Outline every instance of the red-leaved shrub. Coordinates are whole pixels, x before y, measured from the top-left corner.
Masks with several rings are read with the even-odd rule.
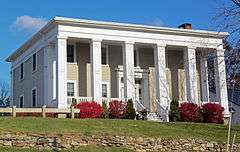
[[[211,123],[216,123],[220,124],[224,122],[223,118],[223,114],[224,108],[219,104],[211,103],[207,103],[203,105],[202,104],[203,120],[204,122]]]
[[[109,114],[109,118],[116,119],[121,119],[125,117],[127,110],[127,106],[126,102],[114,100],[110,102],[109,103],[109,110],[108,108]]]
[[[74,108],[80,109],[80,112],[79,117],[82,118],[100,118],[101,115],[103,111],[101,105],[96,102],[92,101],[93,102],[81,102],[73,107],[76,107]]]
[[[195,122],[199,121],[199,113],[200,109],[197,104],[191,103],[182,103],[180,106],[179,111],[180,109],[180,117],[181,121],[190,122]]]

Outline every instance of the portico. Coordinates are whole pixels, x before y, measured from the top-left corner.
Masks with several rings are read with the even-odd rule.
[[[165,116],[165,121],[168,121],[168,114],[170,103],[173,99],[183,102],[191,102],[199,104],[210,101],[209,94],[208,71],[208,62],[207,57],[209,53],[215,53],[215,73],[216,99],[225,109],[224,113],[227,117],[229,113],[228,109],[227,88],[226,84],[223,39],[228,33],[213,32],[184,29],[158,27],[141,25],[94,21],[56,17],[45,27],[46,33],[44,37],[39,38],[38,47],[43,48],[44,54],[44,75],[43,79],[44,83],[44,92],[42,96],[46,96],[44,103],[51,107],[65,108],[69,106],[74,98],[78,101],[89,101],[93,100],[98,102],[114,100],[124,100],[133,99],[135,108],[138,110],[145,108],[151,111],[156,112]],[[18,63],[17,61],[13,63],[13,69]]]

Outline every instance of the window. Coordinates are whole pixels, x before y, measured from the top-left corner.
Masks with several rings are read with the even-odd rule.
[[[102,97],[108,97],[107,90],[108,92],[107,88],[107,84],[102,84]]]
[[[24,77],[24,65],[25,64],[21,63],[20,68],[20,79],[23,79]]]
[[[75,49],[74,45],[70,44],[68,44],[67,47],[67,62],[71,63],[75,62],[74,57],[75,59]]]
[[[37,98],[37,94],[36,89],[32,89],[32,106],[35,107],[36,107]]]
[[[37,53],[33,54],[32,59],[32,71],[36,71],[37,65],[37,61],[36,54]]]
[[[106,47],[103,47],[101,50],[102,63],[103,65],[107,65],[107,51]]]
[[[68,82],[67,85],[67,96],[74,96],[74,83],[72,82]]]
[[[138,51],[134,50],[134,67],[138,66],[137,65],[137,52]]]
[[[24,96],[22,96],[24,95],[20,96],[19,103],[19,107],[22,108],[24,107]]]

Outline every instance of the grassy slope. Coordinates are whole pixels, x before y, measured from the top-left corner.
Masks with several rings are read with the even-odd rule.
[[[147,137],[159,137],[182,138],[194,138],[211,140],[216,141],[226,141],[227,137],[227,126],[221,125],[208,124],[198,123],[163,123],[144,121],[118,120],[110,120],[98,119],[94,120],[84,119],[76,119],[72,120],[68,119],[55,119],[31,118],[0,118],[0,132],[8,131],[17,132],[48,133],[77,133],[85,135],[99,135],[103,134],[110,135],[120,135],[133,136],[140,137],[138,136]],[[240,143],[240,126],[233,128],[234,132],[238,132],[237,135],[236,141]]]

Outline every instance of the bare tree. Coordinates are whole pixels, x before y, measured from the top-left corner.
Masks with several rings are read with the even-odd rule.
[[[5,82],[1,81],[3,82],[0,82],[0,106],[9,106],[10,102],[10,98],[9,93],[10,93],[9,89],[9,85]]]
[[[229,31],[230,33],[229,40],[234,44],[236,44],[237,41],[238,43],[240,39],[239,35],[240,37],[240,0],[228,0],[230,1],[226,4],[221,4],[221,7],[219,7],[219,11],[215,17],[214,16],[213,20],[217,26],[216,28],[220,31]]]

